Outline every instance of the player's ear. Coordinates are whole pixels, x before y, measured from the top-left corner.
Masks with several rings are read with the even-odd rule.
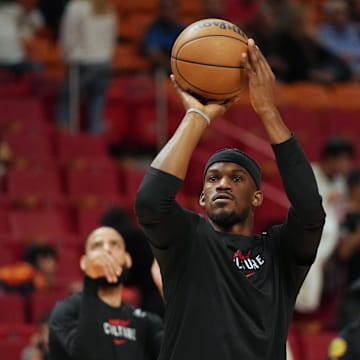
[[[199,198],[199,204],[203,209],[205,206],[205,199],[204,192],[202,191]]]
[[[263,202],[263,195],[262,191],[258,190],[254,192],[252,203],[253,206],[256,207],[260,206]]]
[[[86,255],[82,255],[80,259],[80,266],[81,270],[85,272],[86,270]]]
[[[132,267],[132,260],[131,256],[127,251],[125,254],[125,266],[128,270],[129,269]]]

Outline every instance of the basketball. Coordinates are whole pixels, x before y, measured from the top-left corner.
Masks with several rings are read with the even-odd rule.
[[[242,65],[241,54],[247,51],[247,36],[238,26],[230,22],[221,19],[212,18],[201,20],[193,23],[184,29],[177,38],[173,46],[171,56],[171,69],[180,88],[192,94],[204,103],[224,101],[237,95],[247,88],[248,81],[246,72]]]

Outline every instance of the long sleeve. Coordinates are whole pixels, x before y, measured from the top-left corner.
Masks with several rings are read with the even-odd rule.
[[[99,325],[95,311],[99,305],[96,295],[96,285],[92,279],[85,277],[83,293],[78,295],[80,298],[80,306],[74,302],[64,302],[59,304],[55,309],[50,321],[50,349],[51,359],[61,359],[58,356],[60,347],[65,352],[67,357],[71,359],[85,359],[89,360],[94,359],[107,358],[105,353],[103,347],[99,346],[99,340],[102,336],[99,333]]]
[[[313,172],[312,168],[298,142],[294,136],[288,140],[279,144],[273,145],[274,152],[286,193],[291,205],[287,221],[283,229],[283,237],[286,242],[285,246],[299,262],[307,264],[313,262],[320,240],[325,218],[325,213],[322,206],[322,201]]]
[[[166,248],[177,238],[181,238],[186,235],[186,229],[180,225],[186,223],[186,217],[182,208],[177,203],[175,199],[177,193],[182,183],[180,179],[163,171],[150,167],[141,184],[136,197],[135,204],[135,211],[139,221],[145,232],[149,237],[151,244],[159,248]]]

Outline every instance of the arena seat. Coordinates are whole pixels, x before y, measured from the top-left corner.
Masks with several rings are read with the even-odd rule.
[[[67,211],[57,208],[51,209],[35,209],[30,211],[20,210],[10,210],[10,220],[11,232],[17,240],[23,243],[30,241],[46,242],[53,241],[56,239],[61,239],[72,238],[73,234],[71,227],[71,222]]]
[[[0,295],[0,323],[4,324],[5,323],[13,324],[14,323],[24,323],[26,319],[25,318],[25,307],[24,298],[20,294],[12,293],[5,293]]]
[[[46,171],[29,170],[25,171],[10,171],[7,176],[7,193],[14,205],[19,206],[29,204],[30,200],[34,207],[50,207],[65,203],[66,201],[65,197],[62,191],[60,176],[57,171]]]
[[[60,290],[39,291],[32,294],[30,298],[30,318],[32,323],[38,323],[44,315],[52,311],[57,301],[59,301],[69,295],[64,289],[58,289]]]

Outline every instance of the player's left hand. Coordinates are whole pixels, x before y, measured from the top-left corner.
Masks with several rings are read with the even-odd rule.
[[[256,45],[253,39],[248,39],[248,53],[242,53],[243,60],[243,64],[248,73],[249,85],[249,91],[251,103],[254,109],[260,116],[270,111],[274,111],[275,107],[275,96],[274,92],[275,82],[276,81],[275,76],[269,64],[260,50]]]
[[[237,99],[238,98],[233,98],[223,103],[215,103],[203,104],[197,99],[189,93],[181,89],[177,83],[173,74],[170,77],[174,87],[183,104],[186,111],[191,108],[195,108],[200,110],[203,112],[212,120],[224,114]]]

